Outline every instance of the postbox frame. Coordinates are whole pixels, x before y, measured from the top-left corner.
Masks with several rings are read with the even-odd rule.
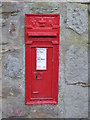
[[[37,104],[57,104],[58,102],[58,76],[59,72],[58,74],[59,70],[59,32],[60,34],[59,23],[58,26],[57,32],[56,36],[58,40],[58,42],[56,41],[48,42],[48,40],[45,44],[44,42],[42,43],[36,44],[38,43],[34,44],[33,45],[33,41],[27,40],[27,24],[26,26],[27,21],[27,17],[34,16],[32,17],[37,16],[43,16],[41,17],[45,16],[43,17],[47,16],[45,17],[49,16],[49,17],[51,16],[58,17],[58,21],[60,21],[60,15],[58,14],[25,14],[25,103],[26,105]],[[32,67],[31,64],[31,52],[32,48],[41,48],[39,47],[43,48],[41,47],[45,48],[43,47],[48,48],[53,48],[53,60],[54,58],[53,67],[53,78],[54,80],[52,86],[53,88],[54,86],[55,90],[53,90],[53,95],[55,96],[51,99],[45,98],[41,100],[32,100],[31,97],[31,73],[32,75],[30,68]],[[47,34],[46,32],[44,36],[47,35],[47,36],[51,34],[51,36],[55,36],[55,32],[54,31],[54,35],[53,32]],[[37,37],[36,33],[32,33],[28,32],[28,35],[32,36],[32,34],[36,35]],[[39,31],[38,34],[40,34]],[[48,69],[48,66],[47,67]]]

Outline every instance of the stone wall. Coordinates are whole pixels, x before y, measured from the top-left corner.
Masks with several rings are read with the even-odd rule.
[[[0,71],[2,78],[2,117],[23,117],[34,118],[32,117],[39,118],[55,118],[87,118],[88,116],[88,4],[75,3],[57,2],[22,2],[3,2],[0,6],[0,32],[2,37],[2,41],[0,41],[0,48],[2,48],[0,54],[0,65],[2,61],[2,69],[0,69]],[[25,61],[25,51],[24,32],[25,22],[24,24],[25,13],[35,13],[39,14],[49,13],[51,14],[56,13],[60,14],[61,17],[60,22],[60,36],[59,65],[59,88],[58,101],[58,105],[36,105],[26,106],[25,103],[25,71],[24,73],[25,67],[24,63]],[[1,85],[1,79],[0,81],[0,87]],[[0,100],[1,102],[1,98],[0,96]],[[1,25],[2,22],[2,27]]]

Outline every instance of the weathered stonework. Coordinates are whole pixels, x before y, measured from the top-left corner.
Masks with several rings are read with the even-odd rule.
[[[90,1],[90,0],[31,0],[31,2],[73,2],[84,3],[89,3]],[[26,0],[2,0],[2,2],[30,2],[29,0],[25,1]]]
[[[65,110],[66,112],[65,117],[68,118],[87,118],[88,116],[88,88],[86,88],[88,87],[84,88],[78,85],[66,85],[65,90],[65,99],[64,97],[65,103]]]
[[[70,28],[75,31],[79,34],[81,34],[86,37],[87,41],[88,39],[88,33],[87,35],[88,31],[88,17],[87,8],[88,6],[87,5],[75,4],[75,2],[73,6],[73,2],[71,6],[71,4],[68,4],[67,11],[67,27]]]
[[[67,84],[72,84],[77,83],[77,84],[79,83],[84,84],[86,83],[87,85],[88,81],[88,59],[87,48],[84,46],[81,47],[83,48],[77,48],[77,47],[73,45],[71,46],[70,47],[68,51],[67,50],[66,58],[65,73],[65,80]]]
[[[87,118],[88,116],[88,61],[88,26],[88,8],[86,4],[76,3],[65,3],[57,2],[53,1],[55,2],[30,2],[32,3],[18,2],[3,2],[0,6],[1,9],[2,7],[2,14],[0,10],[2,17],[0,17],[0,23],[2,23],[2,28],[0,24],[0,29],[2,32],[2,41],[0,41],[0,45],[2,45],[2,49],[0,52],[0,56],[2,55],[2,58],[0,57],[0,61],[2,61],[2,68],[0,71],[2,71],[2,100],[3,98],[2,107],[3,105],[2,110],[3,111],[2,116],[5,117],[12,117],[17,116],[19,117],[38,118]],[[24,101],[25,97],[25,87],[24,89],[25,83],[25,65],[24,67],[25,61],[25,49],[24,36],[24,32],[25,22],[24,24],[25,13],[30,13],[28,14],[34,13],[38,14],[47,13],[52,14],[56,13],[60,14],[61,17],[60,22],[60,38],[59,63],[59,88],[58,101],[58,105],[38,105],[26,106]]]
[[[90,3],[90,0],[67,0],[67,2],[73,2],[71,3],[75,2],[84,3]]]
[[[8,75],[10,77],[17,77],[15,78],[20,77],[20,73],[21,67],[20,66],[19,59],[14,57],[10,55],[9,55],[7,59],[7,62],[5,66],[6,68],[6,75]]]

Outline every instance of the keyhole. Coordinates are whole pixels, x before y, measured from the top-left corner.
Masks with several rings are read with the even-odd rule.
[[[36,78],[37,80],[37,76],[36,74]]]

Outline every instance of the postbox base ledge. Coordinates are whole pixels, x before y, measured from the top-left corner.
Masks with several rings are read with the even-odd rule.
[[[28,102],[25,102],[26,105],[30,105],[39,104],[58,104],[58,102],[56,101],[32,101]]]

